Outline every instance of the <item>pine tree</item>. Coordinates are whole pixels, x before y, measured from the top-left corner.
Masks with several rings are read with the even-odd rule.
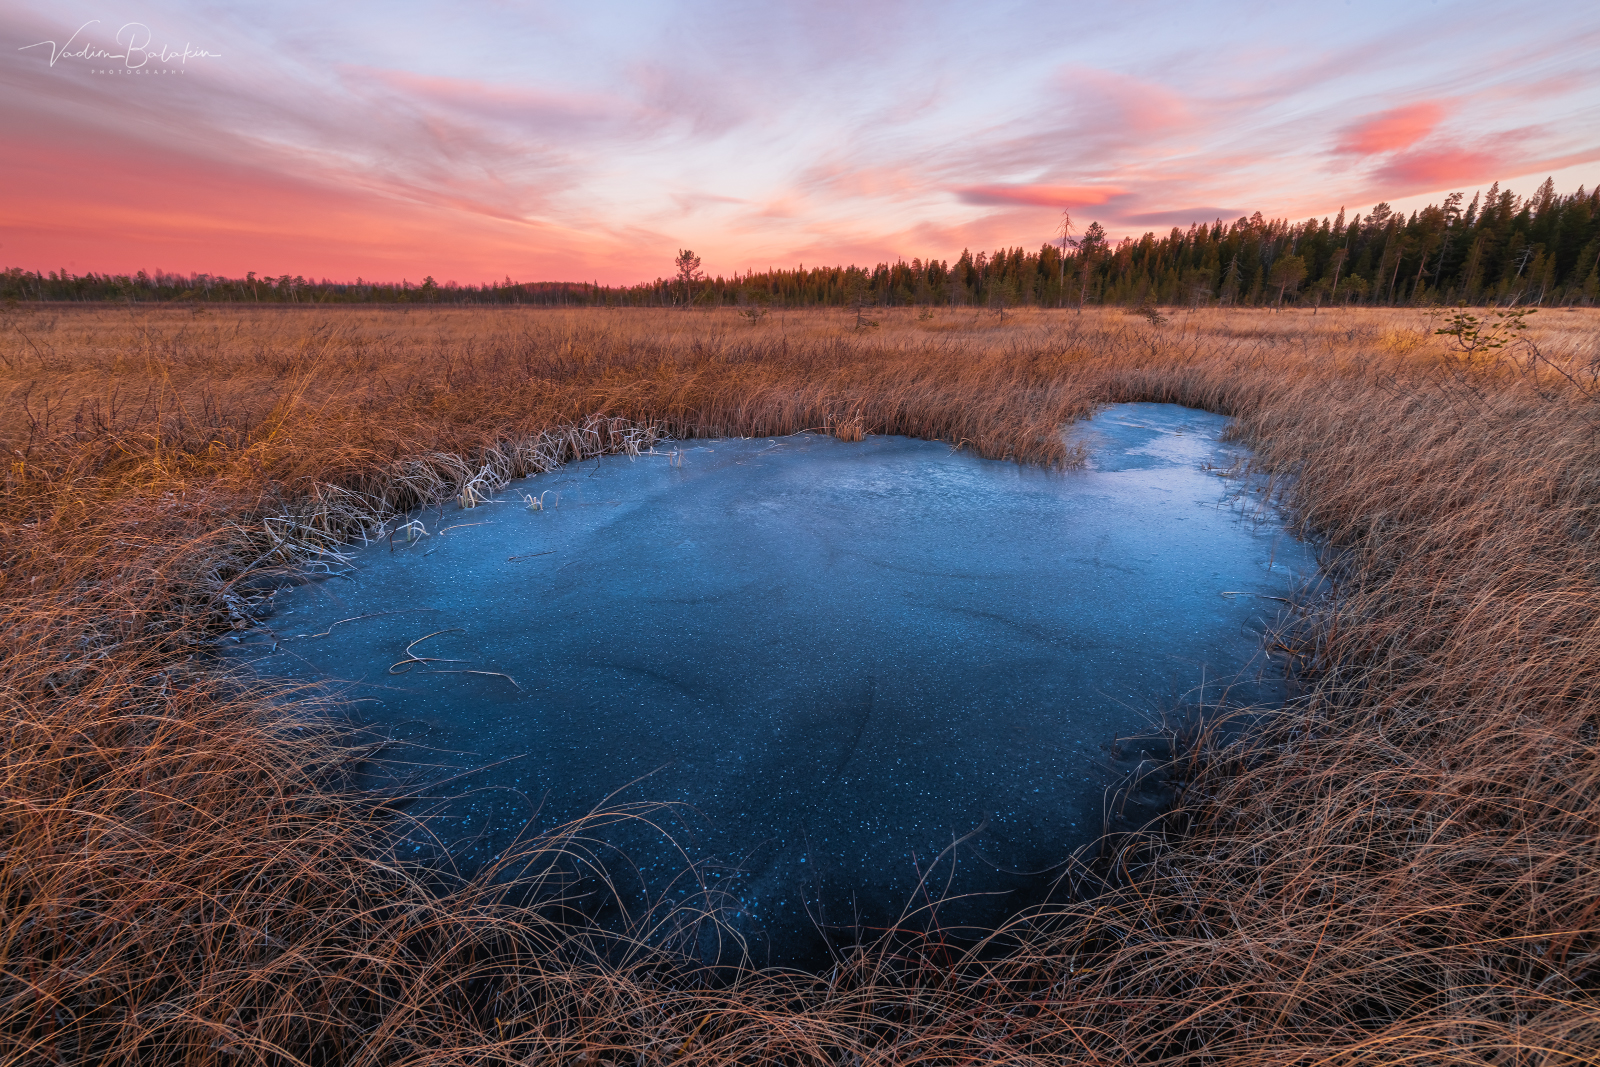
[[[692,306],[693,297],[692,284],[704,278],[704,273],[700,269],[702,259],[690,250],[680,249],[674,263],[678,280],[683,284],[685,291],[685,305],[686,309]]]

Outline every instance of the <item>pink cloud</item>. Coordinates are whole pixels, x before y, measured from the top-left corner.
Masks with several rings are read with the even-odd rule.
[[[1162,210],[1126,215],[1114,220],[1127,225],[1144,226],[1174,226],[1185,227],[1192,224],[1207,224],[1219,220],[1230,221],[1247,213],[1242,208],[1202,207]]]
[[[1437,188],[1449,185],[1490,179],[1491,175],[1504,173],[1514,162],[1511,158],[1488,152],[1446,147],[1434,149],[1422,149],[1397,155],[1379,170],[1377,177],[1382,183],[1407,188]]]
[[[777,219],[792,219],[800,215],[802,208],[801,202],[793,197],[781,196],[766,202],[755,214],[756,220]]]
[[[418,75],[405,71],[348,65],[341,69],[347,88],[358,89],[363,82],[377,82],[416,102],[500,121],[565,128],[587,126],[630,117],[635,108],[621,99],[593,94],[549,92],[488,83],[472,79]]]
[[[1341,138],[1335,149],[1339,154],[1362,156],[1370,156],[1407,148],[1417,143],[1434,130],[1445,115],[1445,108],[1438,102],[1426,101],[1367,116],[1341,131]]]
[[[874,199],[901,198],[921,192],[928,183],[927,176],[912,165],[894,165],[878,166],[831,162],[813,166],[800,178],[799,187],[808,193],[825,193],[831,196]]]
[[[997,140],[980,154],[971,156],[960,177],[981,179],[961,188],[974,189],[979,197],[985,196],[984,173],[1036,170],[1064,180],[1091,181],[1102,175],[1126,183],[1128,167],[1143,167],[1149,160],[1170,157],[1177,141],[1203,141],[1213,121],[1210,115],[1197,112],[1194,100],[1157,82],[1093,68],[1069,67],[1058,70],[1052,78],[1051,92],[1040,98],[1038,111],[1027,121],[996,127]],[[982,170],[974,174],[970,165],[981,160]],[[1002,194],[1000,202],[1020,202]],[[1047,199],[1039,206],[1054,206],[1055,200]]]
[[[7,218],[0,220],[0,265],[45,270],[74,259],[84,269],[123,271],[160,267],[241,275],[245,272],[396,278],[427,273],[464,279],[513,273],[524,279],[601,277],[613,281],[634,281],[646,268],[641,252],[605,233],[581,232],[544,222],[524,222],[488,217],[479,205],[438,196],[425,200],[272,172],[247,160],[220,160],[62,122],[48,124],[2,123],[8,150]]]
[[[1062,70],[1057,76],[1057,84],[1075,104],[1071,126],[1085,133],[1150,135],[1187,126],[1193,121],[1190,102],[1186,97],[1161,84],[1099,69],[1073,67]]]
[[[964,187],[956,190],[957,196],[965,203],[988,206],[1017,205],[1063,208],[1097,206],[1126,195],[1126,190],[1113,186],[1090,185],[1074,186],[1035,184],[1012,185],[1004,184],[989,184]]]
[[[1372,176],[1375,187],[1386,190],[1390,196],[1442,189],[1448,187],[1498,179],[1513,175],[1556,170],[1571,166],[1600,160],[1600,146],[1558,157],[1530,158],[1528,154],[1515,148],[1516,137],[1502,137],[1507,144],[1502,150],[1492,151],[1451,148],[1424,149],[1397,155]]]
[[[686,122],[692,135],[698,138],[715,138],[723,135],[757,116],[755,87],[739,83],[726,74],[715,76],[679,66],[651,62],[635,64],[629,73],[629,80],[642,98],[644,112],[656,123]]]
[[[1600,30],[1480,35],[1419,16],[1417,33],[1387,25],[1297,39],[1251,38],[1247,20],[1205,18],[1228,27],[1223,51],[1176,28],[1107,14],[1120,37],[1109,41],[1092,29],[1024,35],[970,4],[942,13],[896,0],[822,0],[810,6],[661,19],[669,33],[613,34],[605,21],[518,19],[497,6],[472,33],[441,28],[423,70],[353,34],[296,38],[294,52],[262,48],[253,21],[195,20],[192,28],[229,57],[176,80],[136,85],[51,67],[34,52],[0,50],[0,143],[5,145],[0,264],[110,268],[307,271],[334,276],[512,276],[632,281],[669,271],[673,251],[688,244],[704,253],[708,269],[939,255],[1048,240],[1066,206],[1080,226],[1097,219],[1116,236],[1251,213],[1297,216],[1553,171],[1593,184],[1593,106]],[[15,16],[14,45],[59,34],[52,15]],[[1098,66],[1060,65],[1068,39]],[[496,56],[460,50],[465,40],[495,42]],[[539,62],[503,61],[522,51]]]

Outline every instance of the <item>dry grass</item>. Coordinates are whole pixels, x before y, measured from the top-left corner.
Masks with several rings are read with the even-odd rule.
[[[1595,1063],[1600,1018],[1600,405],[1581,390],[1600,344],[1600,316],[1541,312],[1526,348],[1453,359],[1420,312],[1180,313],[1158,326],[1119,314],[882,312],[869,332],[844,313],[776,313],[755,326],[730,313],[292,310],[206,312],[31,309],[9,312],[0,339],[7,491],[0,507],[0,696],[7,739],[0,775],[0,1032],[6,1063],[437,1063],[582,1065],[960,1063]],[[1317,609],[1292,645],[1306,695],[1246,744],[1198,749],[1187,762],[1183,811],[1099,866],[1104,891],[996,933],[1005,950],[953,958],[933,939],[859,951],[826,976],[747,973],[704,983],[663,953],[589,928],[560,899],[586,856],[584,825],[530,840],[497,877],[451,886],[393,859],[386,843],[407,826],[396,806],[342,788],[349,762],[370,755],[284,695],[237,686],[208,669],[203,643],[257,611],[276,572],[337,564],[341,540],[387,532],[399,513],[579,455],[641,447],[666,434],[899,433],[944,439],[993,457],[1070,464],[1055,429],[1102,401],[1176,401],[1232,415],[1307,527],[1323,537],[1340,596]]]

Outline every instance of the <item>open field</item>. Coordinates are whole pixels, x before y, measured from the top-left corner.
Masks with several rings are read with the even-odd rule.
[[[1120,312],[879,311],[867,330],[848,312],[719,312],[81,308],[33,305],[0,310],[0,426],[7,468],[0,520],[0,700],[7,742],[0,770],[0,1049],[14,1063],[440,1063],[569,1065],[996,1063],[1591,1063],[1600,1039],[1600,312],[1541,310],[1507,346],[1464,353],[1426,311],[1175,312],[1164,324]],[[1104,401],[1178,402],[1232,415],[1305,529],[1321,538],[1339,596],[1314,606],[1290,640],[1305,694],[1248,744],[1196,746],[1182,768],[1183,810],[1084,876],[1105,890],[998,931],[995,951],[959,957],[934,937],[859,952],[825,975],[747,973],[703,982],[664,953],[585,927],[574,910],[516,903],[561,894],[564,857],[583,854],[585,826],[535,839],[503,865],[524,878],[453,885],[392,859],[384,845],[408,817],[393,804],[340,790],[356,742],[296,717],[281,695],[239,686],[208,671],[202,645],[248,620],[283,572],[327,564],[341,539],[382,531],[396,511],[597,451],[636,449],[656,434],[897,433],[945,440],[988,457],[1070,466],[1057,428]]]

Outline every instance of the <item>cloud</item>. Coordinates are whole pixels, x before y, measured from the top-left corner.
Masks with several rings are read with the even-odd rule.
[[[1147,212],[1122,216],[1116,220],[1123,224],[1139,226],[1185,226],[1193,224],[1209,224],[1217,220],[1233,220],[1249,213],[1241,209],[1224,207],[1196,207],[1192,208]]]
[[[1195,121],[1190,98],[1160,83],[1101,69],[1073,66],[1058,71],[1055,83],[1068,100],[1069,116],[1067,126],[1081,136],[1122,140],[1141,139],[1190,126]]]
[[[527,16],[495,3],[463,4],[428,25],[424,49],[410,30],[331,6],[309,28],[296,10],[164,0],[168,28],[226,56],[171,81],[99,78],[28,51],[0,50],[0,144],[5,144],[4,252],[47,268],[70,256],[86,268],[154,266],[215,271],[243,268],[324,274],[640,278],[662,273],[676,248],[691,243],[719,267],[937,255],[1048,240],[1063,207],[1120,235],[1243,215],[1299,216],[1547,171],[1595,184],[1599,31],[1512,20],[1484,36],[1480,19],[1401,14],[1402,22],[1244,6],[1079,11],[1042,3],[1009,15],[952,0],[836,0],[768,9],[727,1],[616,12],[592,4]],[[43,0],[15,0],[0,16],[15,47],[66,33]]]
[[[691,137],[700,141],[707,141],[724,136],[757,116],[754,87],[734,84],[734,79],[726,75],[719,80],[700,71],[656,62],[634,64],[628,79],[642,98],[644,108],[656,124],[686,124]]]
[[[1424,101],[1367,116],[1342,130],[1340,140],[1334,150],[1337,154],[1367,157],[1408,148],[1427,137],[1439,125],[1446,113],[1445,107],[1437,101]]]
[[[474,79],[417,75],[406,71],[347,65],[340,70],[346,87],[359,92],[364,82],[382,84],[417,107],[428,107],[552,134],[615,126],[633,119],[638,109],[620,97],[589,93],[561,92],[489,83]]]
[[[929,176],[915,167],[901,164],[878,166],[833,162],[811,166],[799,180],[799,187],[809,193],[822,192],[834,197],[881,199],[901,198],[924,191],[929,181]]]
[[[759,219],[786,219],[798,217],[800,211],[800,206],[798,201],[790,197],[779,197],[767,202],[755,216]]]
[[[963,189],[1001,188],[1012,183],[994,183],[994,177],[1030,171],[1041,176],[1038,186],[1086,187],[1112,183],[1126,186],[1126,170],[1184,152],[1183,142],[1202,142],[1215,120],[1189,96],[1154,81],[1088,67],[1070,66],[1056,70],[1040,87],[1036,82],[1028,110],[980,130],[963,129],[961,151],[943,157],[947,180],[942,184]]]
[[[1126,191],[1118,187],[1093,185],[1077,186],[1034,184],[990,184],[969,186],[955,190],[957,197],[964,203],[987,206],[1017,205],[1070,208],[1102,205],[1126,195]]]
[[[8,217],[0,222],[4,264],[44,269],[73,258],[86,269],[126,271],[155,267],[241,275],[245,272],[396,278],[426,273],[467,278],[514,274],[526,278],[595,277],[597,264],[625,258],[631,250],[606,232],[577,232],[570,226],[493,217],[465,198],[386,195],[370,187],[329,185],[325,171],[298,177],[245,156],[229,161],[63,121],[42,128],[25,122],[0,121],[0,137],[7,143]]]
[[[1516,143],[1524,138],[1509,134],[1496,139],[1502,143],[1479,149],[1461,148],[1424,149],[1396,156],[1370,176],[1371,185],[1392,197],[1505,178],[1514,175],[1558,170],[1568,167],[1600,160],[1600,145],[1555,157],[1536,158],[1518,149]]]
[[[1492,175],[1505,173],[1508,167],[1516,166],[1512,159],[1497,153],[1450,147],[1422,149],[1397,155],[1377,171],[1375,178],[1384,185],[1408,189],[1425,188],[1430,189],[1482,180],[1491,180]]]
[[[728,205],[742,205],[747,203],[745,199],[700,191],[683,191],[669,193],[681,216],[689,216],[704,208],[715,208]]]

